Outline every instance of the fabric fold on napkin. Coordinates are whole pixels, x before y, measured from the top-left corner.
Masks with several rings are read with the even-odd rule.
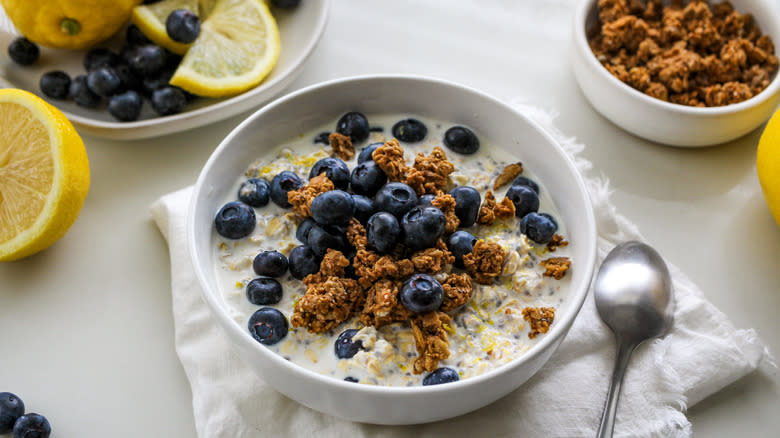
[[[305,436],[316,433],[318,437],[366,436],[391,438],[413,436],[525,436],[578,437],[595,435],[606,395],[616,350],[614,336],[598,317],[591,294],[585,302],[567,337],[547,364],[531,379],[509,395],[486,407],[463,416],[431,424],[397,427],[353,423],[313,411],[283,396],[263,381],[243,363],[210,315],[201,295],[188,254],[185,236],[185,221],[192,187],[164,196],[150,207],[153,217],[169,245],[172,275],[172,292],[176,349],[192,389],[195,425],[200,438],[224,437]],[[640,346],[633,355],[624,381],[614,435],[620,437],[691,437],[691,425],[683,412],[690,406],[755,370],[763,359],[771,363],[768,352],[754,330],[737,330],[721,311],[705,299],[700,289],[675,266],[669,265],[674,284],[676,305],[674,327],[665,337]],[[610,192],[607,179],[590,176],[593,165],[579,154],[585,147],[554,128],[554,114],[516,101],[514,106],[539,124],[558,140],[583,174],[591,196],[599,230],[599,261],[617,244],[626,240],[643,240],[636,226],[618,213],[609,199]]]

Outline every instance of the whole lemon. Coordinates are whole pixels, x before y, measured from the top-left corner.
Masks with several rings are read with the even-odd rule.
[[[757,151],[757,171],[759,179],[765,198],[778,226],[780,226],[780,110],[777,110],[771,118],[765,127],[760,138]]]
[[[6,13],[19,31],[30,40],[41,45],[55,48],[76,49],[87,49],[117,33],[129,19],[134,6],[141,4],[141,0],[0,0]]]

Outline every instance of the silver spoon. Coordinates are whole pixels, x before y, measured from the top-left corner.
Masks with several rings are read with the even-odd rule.
[[[613,433],[617,403],[625,371],[630,357],[635,348],[644,341],[663,335],[673,323],[673,296],[671,278],[666,265],[660,255],[651,247],[640,242],[630,241],[616,246],[607,256],[602,263],[594,283],[594,299],[597,310],[601,318],[614,333],[617,341],[617,355],[605,406],[597,436],[599,438],[611,437]]]

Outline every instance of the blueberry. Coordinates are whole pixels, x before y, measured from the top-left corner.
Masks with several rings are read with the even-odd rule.
[[[102,66],[96,68],[87,74],[87,85],[91,91],[100,96],[107,97],[114,95],[120,88],[121,84],[121,80],[112,67],[106,66]]]
[[[526,186],[532,189],[538,195],[540,192],[540,188],[538,184],[534,181],[524,176],[518,176],[511,184],[511,186]]]
[[[465,231],[459,230],[450,235],[447,241],[447,246],[449,250],[455,258],[454,266],[460,268],[464,268],[463,260],[463,256],[472,252],[474,246],[477,241],[476,237],[470,233]]]
[[[311,217],[307,217],[297,226],[296,233],[296,238],[304,244],[308,244],[308,235],[312,227],[316,225],[316,223]]]
[[[271,2],[274,6],[279,8],[288,9],[297,7],[300,3],[300,0],[271,0]]]
[[[136,25],[132,24],[127,27],[126,34],[126,43],[130,46],[138,46],[147,45],[152,43],[140,29]]]
[[[460,222],[459,227],[470,227],[475,223],[480,209],[481,198],[479,193],[475,188],[468,186],[460,186],[452,189],[450,193],[454,198],[456,203],[455,210],[455,214],[458,218]]]
[[[459,376],[457,372],[453,369],[448,367],[440,367],[435,370],[426,376],[423,380],[423,386],[426,386],[454,382],[459,380]]]
[[[420,120],[409,118],[400,121],[393,125],[392,129],[392,133],[394,137],[403,142],[412,143],[421,141],[427,136],[427,128]]]
[[[166,54],[165,58],[166,60],[165,64],[164,69],[176,70],[183,59],[183,56],[169,51],[166,48],[165,52]]]
[[[42,93],[48,97],[56,99],[65,99],[68,97],[71,80],[70,76],[66,73],[62,71],[50,71],[43,74],[40,79],[39,84]]]
[[[273,308],[265,307],[258,310],[249,318],[248,325],[249,332],[255,340],[265,345],[271,345],[275,344],[285,337],[288,331],[288,322],[285,316],[279,311]]]
[[[271,184],[270,196],[272,201],[281,207],[286,208],[292,207],[288,200],[288,192],[297,189],[303,185],[303,183],[298,175],[290,171],[282,171],[272,179]]]
[[[31,65],[39,58],[39,49],[37,45],[24,37],[18,37],[12,41],[8,47],[8,52],[11,59],[16,63],[23,66]]]
[[[51,433],[51,427],[49,421],[42,415],[35,413],[27,413],[18,418],[13,427],[13,438],[48,438]]]
[[[238,200],[253,207],[262,207],[268,204],[270,199],[270,186],[267,180],[262,178],[249,178],[240,185],[238,192]]]
[[[358,379],[350,376],[348,376],[344,378],[344,382],[345,381],[353,383],[358,383],[359,381]]]
[[[384,144],[380,142],[378,143],[374,143],[367,146],[363,148],[359,154],[357,159],[357,163],[360,164],[367,161],[373,161],[372,155],[375,150]]]
[[[318,258],[322,258],[326,253],[329,248],[343,251],[349,246],[344,231],[338,227],[330,225],[314,225],[311,229],[308,235],[308,243],[314,253]]]
[[[137,46],[126,45],[120,49],[119,55],[121,59],[122,63],[127,64],[132,57],[135,53],[137,48]]]
[[[356,166],[353,170],[351,176],[351,185],[353,192],[357,194],[371,197],[375,195],[378,190],[386,183],[387,178],[383,170],[377,164],[372,161],[367,161]]]
[[[75,102],[79,106],[87,108],[95,108],[99,106],[101,102],[101,97],[90,90],[87,84],[87,75],[80,75],[73,79],[70,84],[69,93],[70,96]]]
[[[414,207],[404,215],[401,221],[401,227],[403,231],[403,244],[407,247],[413,250],[417,250],[434,246],[436,242],[444,233],[446,226],[446,219],[442,211],[434,207]]]
[[[350,180],[350,172],[348,167],[345,162],[337,158],[328,157],[317,161],[312,167],[309,174],[309,180],[325,172],[326,176],[334,185],[338,189],[347,190]]]
[[[215,227],[217,232],[222,236],[231,239],[238,239],[248,235],[255,229],[256,220],[254,210],[249,206],[241,202],[232,201],[226,204],[220,209],[215,218]]]
[[[339,335],[335,343],[335,353],[337,358],[344,359],[352,358],[355,354],[363,348],[362,340],[353,341],[353,336],[359,331],[356,329],[347,329]]]
[[[329,145],[329,137],[331,133],[329,132],[322,132],[315,136],[312,143],[316,144],[320,143],[325,145]]]
[[[0,435],[5,434],[11,431],[16,420],[24,414],[25,408],[23,401],[19,397],[12,393],[8,392],[0,392]]]
[[[409,186],[403,183],[397,182],[392,182],[386,184],[381,188],[377,192],[374,199],[378,211],[386,211],[400,218],[413,207],[417,204],[418,199],[414,190]]]
[[[318,272],[319,268],[319,262],[317,256],[309,246],[301,245],[292,250],[289,256],[289,271],[294,278],[301,280],[308,275]]]
[[[255,273],[261,276],[274,277],[278,277],[282,276],[287,272],[288,266],[288,260],[282,253],[275,251],[264,251],[259,253],[253,260],[253,269]]]
[[[424,206],[431,207],[433,206],[432,202],[436,199],[436,195],[432,194],[424,194],[418,198],[418,201],[417,206]]]
[[[461,126],[453,126],[446,131],[444,135],[443,142],[446,147],[455,152],[463,154],[473,154],[480,148],[480,141],[471,129]]]
[[[353,144],[361,142],[367,138],[368,138],[370,130],[368,120],[362,113],[356,112],[348,112],[341,117],[337,122],[336,131],[341,134],[350,137]]]
[[[248,301],[256,305],[266,305],[279,303],[278,302],[282,299],[283,291],[281,284],[275,279],[267,277],[259,277],[250,281],[246,287],[246,293]]]
[[[414,313],[422,313],[438,309],[442,304],[444,293],[442,286],[433,276],[427,274],[417,273],[409,277],[403,284],[399,297],[403,306]]]
[[[155,91],[159,90],[166,87],[172,87],[169,82],[175,72],[175,69],[164,69],[154,75],[145,77],[141,79],[141,89],[147,97],[151,97]]]
[[[133,121],[138,119],[141,111],[143,99],[136,91],[128,90],[126,92],[112,96],[109,100],[108,107],[108,111],[112,116],[121,121]]]
[[[113,67],[120,64],[122,60],[121,56],[120,56],[111,50],[106,48],[95,48],[88,51],[83,60],[83,64],[85,69],[88,73],[100,67]]]
[[[522,217],[529,213],[538,211],[539,205],[539,198],[536,192],[531,187],[520,185],[513,185],[507,191],[506,196],[512,201],[515,206],[517,217]]]
[[[558,227],[558,223],[555,217],[548,213],[540,213],[540,215],[546,217],[551,221],[552,221],[557,232]]]
[[[323,193],[315,197],[311,203],[311,217],[318,223],[324,225],[338,225],[345,224],[353,217],[355,210],[355,205],[351,195],[345,191],[339,190],[332,190]]]
[[[186,98],[183,92],[179,89],[174,87],[167,86],[153,91],[151,101],[152,108],[160,115],[164,116],[179,113],[184,107],[186,103]]]
[[[157,75],[163,68],[166,62],[166,53],[161,47],[151,44],[137,47],[128,54],[128,64],[133,71],[145,78]]]
[[[186,9],[177,9],[170,13],[166,20],[166,31],[169,37],[174,41],[187,44],[194,42],[200,33],[201,24],[198,16],[192,12]]]
[[[362,224],[366,224],[369,219],[376,211],[375,202],[370,198],[360,195],[353,194],[352,197],[355,204],[355,210],[354,217],[358,219]]]
[[[388,212],[378,212],[371,216],[368,221],[366,227],[368,245],[378,252],[384,254],[390,252],[401,239],[401,227],[396,217]]]
[[[115,65],[114,70],[119,78],[121,83],[120,90],[133,90],[138,91],[142,89],[142,81],[130,68],[127,64],[120,64],[116,66]]]
[[[532,212],[525,215],[520,222],[520,231],[528,236],[533,241],[539,244],[545,244],[549,242],[557,230],[557,225],[553,219],[548,215]]]

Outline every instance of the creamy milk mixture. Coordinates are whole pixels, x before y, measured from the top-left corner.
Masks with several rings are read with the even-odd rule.
[[[529,329],[521,314],[522,308],[543,306],[559,308],[566,296],[569,284],[569,275],[560,280],[542,276],[543,268],[538,261],[553,256],[570,256],[565,246],[550,254],[544,245],[535,244],[519,232],[519,217],[489,225],[476,225],[465,229],[479,238],[498,242],[509,252],[502,274],[492,286],[474,283],[474,293],[470,303],[450,313],[453,321],[448,331],[450,357],[438,364],[456,369],[462,379],[481,374],[519,357],[545,334],[529,339]],[[304,327],[292,328],[279,343],[267,347],[258,343],[258,348],[268,348],[295,363],[318,373],[340,379],[351,377],[365,384],[396,386],[419,386],[425,374],[413,374],[413,363],[417,355],[411,328],[408,323],[395,323],[378,328],[364,327],[355,316],[327,334],[311,334]],[[214,232],[214,263],[219,286],[233,318],[244,328],[253,312],[262,307],[250,303],[246,298],[245,285],[256,276],[252,267],[253,258],[261,251],[276,250],[288,256],[292,249],[302,244],[295,238],[295,214],[270,202],[267,206],[255,209],[258,224],[250,236],[237,240],[226,239]],[[357,156],[362,148],[372,143],[392,139],[391,126],[403,118],[416,117],[428,126],[428,136],[420,143],[402,143],[407,162],[411,165],[418,151],[428,155],[435,146],[441,146],[455,167],[451,177],[455,184],[473,186],[483,195],[506,164],[524,160],[522,156],[513,156],[491,144],[485,133],[475,132],[480,139],[481,149],[473,155],[461,155],[446,148],[442,143],[443,133],[454,124],[403,114],[377,116],[367,115],[371,127],[383,127],[383,132],[373,132],[365,142],[355,145],[355,158],[346,162],[351,171],[357,164]],[[249,177],[262,177],[270,180],[282,170],[292,170],[306,182],[313,163],[330,155],[330,146],[312,143],[318,133],[333,131],[335,121],[291,139],[249,165],[244,175],[237,176],[226,202],[237,200],[238,186]],[[295,301],[306,292],[304,284],[287,273],[279,279],[284,291],[283,299],[275,307],[290,319]],[[353,340],[362,340],[364,350],[349,359],[338,359],[333,349],[338,334],[349,328],[361,329]],[[551,213],[560,224],[557,233],[567,237],[567,231],[545,190],[544,182],[534,178],[533,169],[524,169],[522,175],[534,179],[541,187],[539,212]],[[494,192],[497,201],[502,200],[509,184]]]

